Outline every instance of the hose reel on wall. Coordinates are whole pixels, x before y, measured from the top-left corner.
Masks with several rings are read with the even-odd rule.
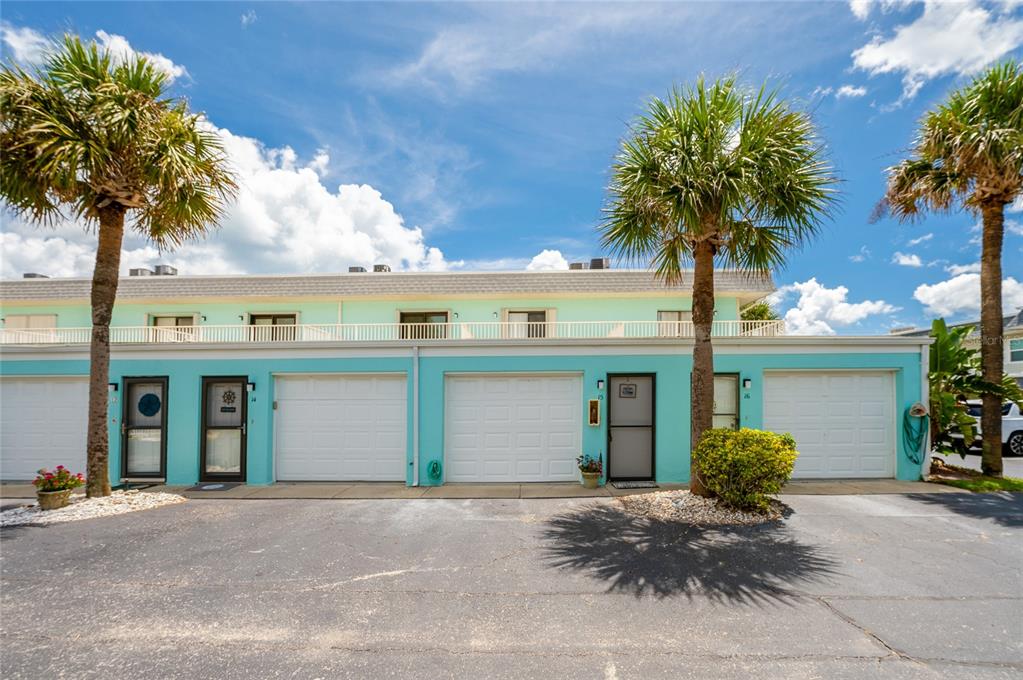
[[[427,474],[429,479],[433,482],[440,482],[443,476],[442,463],[438,460],[432,460],[427,467]]]
[[[914,464],[922,464],[925,457],[924,446],[927,436],[929,424],[928,408],[921,403],[917,402],[903,413],[903,445],[907,455]]]

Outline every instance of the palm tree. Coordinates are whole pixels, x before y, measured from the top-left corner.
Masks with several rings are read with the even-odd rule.
[[[91,295],[92,319],[87,456],[88,496],[109,496],[107,412],[109,361],[109,326],[116,295],[125,222],[162,249],[205,234],[220,218],[236,187],[217,137],[183,101],[165,97],[167,78],[141,55],[120,62],[94,43],[84,44],[78,37],[67,35],[41,68],[29,72],[14,64],[0,68],[0,194],[13,211],[40,225],[68,217],[82,220],[88,228],[98,228],[98,243]]]
[[[915,219],[923,211],[949,212],[961,206],[982,219],[981,292],[981,355],[982,377],[987,384],[999,384],[1003,375],[1003,337],[1001,253],[1003,240],[1005,206],[1020,196],[1023,182],[1023,72],[1017,62],[1009,61],[992,68],[964,87],[951,93],[946,101],[923,117],[908,159],[889,169],[886,195],[879,208],[903,220]],[[1000,477],[1002,473],[1001,418],[1001,399],[996,393],[986,393],[983,397],[981,421],[982,437],[982,469],[985,474]]]
[[[711,334],[714,311],[714,263],[754,272],[782,265],[787,250],[801,245],[814,235],[833,205],[835,179],[809,116],[788,106],[773,91],[743,89],[732,75],[708,85],[702,77],[691,87],[675,88],[666,99],[652,99],[645,113],[631,127],[613,164],[609,203],[601,229],[603,244],[618,258],[651,260],[657,276],[670,286],[682,282],[684,265],[694,265],[692,310],[695,333],[691,387],[691,444],[694,449],[704,431],[712,426],[713,392],[713,354]],[[693,493],[708,494],[694,465],[690,472]]]

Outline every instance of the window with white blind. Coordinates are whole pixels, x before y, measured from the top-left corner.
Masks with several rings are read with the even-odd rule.
[[[4,323],[4,327],[9,330],[27,330],[50,329],[56,328],[57,324],[57,314],[10,314],[5,316]]]
[[[657,312],[658,328],[658,335],[662,337],[679,337],[687,334],[692,320],[692,315],[691,311],[674,310],[661,310]]]

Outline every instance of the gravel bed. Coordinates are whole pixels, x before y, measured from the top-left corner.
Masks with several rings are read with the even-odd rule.
[[[0,527],[24,525],[44,525],[75,521],[150,509],[166,505],[184,502],[187,498],[175,494],[156,492],[140,493],[137,489],[127,491],[115,491],[108,497],[90,499],[80,495],[73,495],[68,506],[56,510],[42,511],[35,502],[0,512]]]
[[[698,496],[684,490],[660,492],[618,497],[618,502],[630,513],[665,521],[680,522],[703,526],[714,525],[756,525],[781,519],[785,507],[780,501],[772,501],[770,508],[765,514],[735,510],[726,506],[717,499]]]

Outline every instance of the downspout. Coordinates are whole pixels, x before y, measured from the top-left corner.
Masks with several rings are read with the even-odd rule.
[[[414,345],[412,349],[412,400],[413,418],[412,427],[413,445],[412,449],[413,461],[413,470],[412,487],[419,486],[419,443],[420,439],[419,428],[419,345]]]
[[[930,347],[932,340],[928,337],[928,342],[921,347],[921,402],[928,410],[928,414],[930,409],[929,394],[929,363]],[[925,454],[923,457],[923,468],[921,472],[922,477],[928,475],[930,471],[931,458],[930,423],[926,421],[923,442]]]

